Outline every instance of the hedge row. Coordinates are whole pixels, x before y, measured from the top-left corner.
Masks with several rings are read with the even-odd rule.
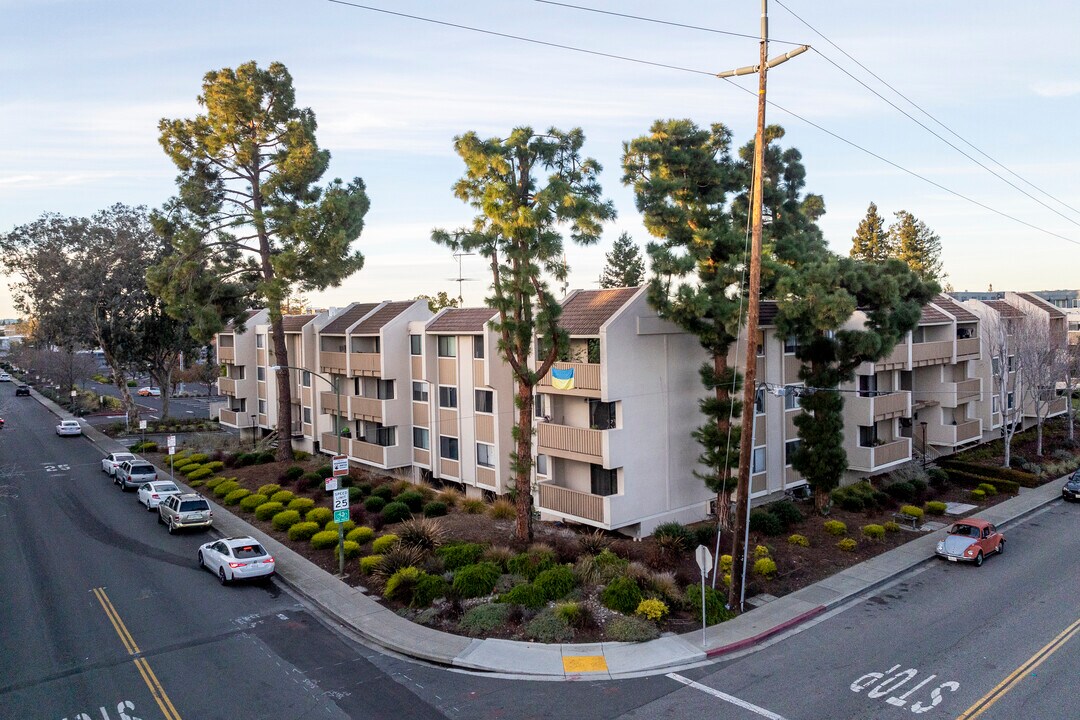
[[[980,484],[987,483],[992,485],[1000,492],[1015,494],[1019,491],[1019,485],[1014,481],[1003,478],[995,478],[985,475],[954,468],[951,468],[947,471],[951,482],[964,487],[977,488]]]
[[[988,466],[956,459],[942,459],[937,462],[948,472],[951,481],[954,477],[954,472],[958,471],[977,476],[987,479],[998,487],[999,491],[1006,491],[1005,487],[998,485],[997,480],[1006,480],[1016,485],[1031,488],[1037,487],[1041,484],[1039,478],[1032,474],[1011,468]],[[1008,492],[1016,492],[1015,489]]]

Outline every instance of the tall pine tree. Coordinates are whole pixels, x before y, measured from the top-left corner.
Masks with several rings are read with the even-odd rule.
[[[645,271],[644,262],[638,247],[633,241],[630,235],[624,231],[614,243],[611,251],[606,256],[606,265],[599,280],[600,288],[635,287],[643,283]]]
[[[902,210],[894,214],[898,220],[889,227],[890,241],[894,248],[894,256],[906,264],[924,280],[937,281],[945,277],[940,257],[941,253],[941,238],[922,221],[916,218],[909,212]]]
[[[869,262],[883,262],[894,255],[890,234],[885,230],[883,218],[878,214],[878,209],[875,203],[871,202],[864,218],[859,224],[853,237],[850,257]]]

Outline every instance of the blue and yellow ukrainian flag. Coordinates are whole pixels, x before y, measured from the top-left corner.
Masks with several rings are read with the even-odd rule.
[[[551,368],[552,380],[552,386],[556,389],[565,390],[574,389],[574,368],[565,369]]]

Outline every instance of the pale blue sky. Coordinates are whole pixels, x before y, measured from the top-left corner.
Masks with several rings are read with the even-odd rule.
[[[431,228],[463,225],[472,213],[449,192],[463,167],[452,151],[453,136],[471,128],[486,136],[503,136],[515,125],[583,127],[587,153],[604,164],[603,185],[620,213],[597,248],[568,247],[572,287],[594,287],[606,252],[620,231],[629,231],[642,246],[647,238],[619,168],[622,142],[645,132],[654,118],[688,117],[702,125],[723,121],[740,144],[753,136],[754,96],[711,77],[570,52],[315,0],[122,1],[0,0],[0,232],[46,213],[88,214],[116,202],[157,206],[173,193],[175,170],[156,144],[159,118],[194,116],[203,73],[254,59],[262,65],[281,60],[293,74],[299,103],[317,113],[320,143],[334,155],[329,176],[364,177],[373,205],[357,247],[367,255],[367,267],[342,286],[310,298],[319,305],[406,297],[443,290],[456,295],[457,264],[444,249],[429,242]],[[1020,3],[923,0],[902,3],[784,0],[786,6],[949,127],[1026,179],[1080,210],[1080,152],[1075,129],[1080,107],[1080,9],[1070,2],[1043,2],[1038,12]],[[943,237],[945,270],[956,289],[1079,287],[1080,246],[1005,219],[864,154],[774,107],[767,120],[786,127],[785,145],[802,150],[809,190],[824,195],[828,211],[821,224],[834,249],[843,253],[870,200],[890,219],[895,210],[908,209]],[[769,100],[867,149],[983,204],[1080,243],[1080,215],[1006,176],[1065,215],[1063,219],[973,164],[836,69],[814,51],[770,72]],[[756,62],[757,41],[588,13],[526,0],[368,0],[376,7],[713,73]],[[753,35],[758,31],[759,0],[720,3],[581,0],[586,6]],[[931,125],[775,2],[770,3],[771,37],[810,44]],[[467,258],[466,303],[480,304],[488,281],[479,258]],[[0,318],[13,315],[6,284],[0,286]],[[756,91],[755,77],[735,81]],[[791,47],[775,43],[771,56]]]

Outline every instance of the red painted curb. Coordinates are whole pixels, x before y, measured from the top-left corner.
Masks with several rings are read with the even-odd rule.
[[[706,651],[705,654],[707,658],[711,658],[739,650],[756,644],[770,637],[826,611],[826,606],[818,606],[778,625],[755,636],[733,643]]]

